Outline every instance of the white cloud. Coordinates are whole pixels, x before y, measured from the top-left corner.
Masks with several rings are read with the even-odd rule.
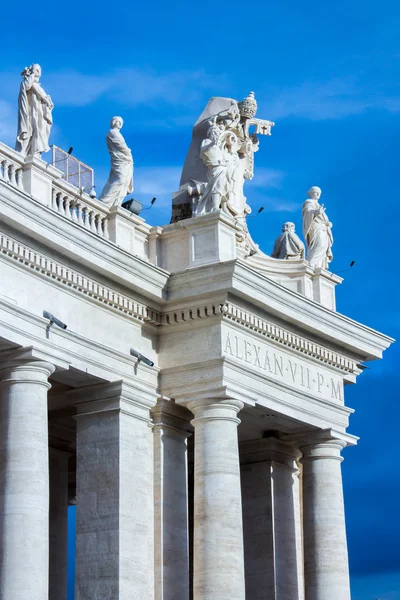
[[[285,172],[277,169],[267,168],[258,168],[255,166],[254,178],[246,184],[249,188],[271,188],[280,189],[281,185],[283,181],[286,176]]]
[[[156,196],[158,206],[168,201],[168,204],[171,205],[172,193],[178,191],[182,167],[178,166],[165,166],[163,167],[138,167],[135,171],[135,194],[142,196],[148,196],[150,200],[152,196]]]
[[[268,98],[258,98],[262,111],[271,119],[281,119],[287,117],[297,117],[314,120],[338,119],[366,112],[371,109],[380,109],[395,113],[400,111],[400,97],[388,95],[375,89],[365,89],[352,80],[336,78],[325,82],[307,81],[299,85],[279,89],[272,87],[268,90]]]
[[[226,77],[222,75],[209,75],[204,70],[190,71],[180,71],[163,73],[135,68],[127,68],[114,70],[100,75],[85,74],[74,70],[69,70],[52,73],[44,73],[42,78],[44,86],[58,106],[83,106],[93,103],[102,96],[106,96],[121,105],[132,107],[144,104],[150,105],[154,103],[188,107],[195,105],[202,99],[205,91],[226,88]]]

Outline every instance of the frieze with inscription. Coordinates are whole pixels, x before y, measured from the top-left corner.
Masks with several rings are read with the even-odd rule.
[[[224,332],[223,345],[224,356],[234,358],[270,378],[283,381],[287,385],[291,386],[304,393],[309,393],[315,396],[343,404],[344,400],[342,379],[328,371],[328,369],[319,368],[301,359],[279,350],[272,345],[235,333],[230,332]]]

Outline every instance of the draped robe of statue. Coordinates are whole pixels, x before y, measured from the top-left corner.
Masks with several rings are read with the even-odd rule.
[[[229,190],[229,182],[228,163],[225,150],[222,146],[208,138],[206,138],[201,145],[200,154],[201,159],[207,170],[207,185],[206,192],[196,208],[196,215],[200,215],[209,212],[213,210],[213,196],[218,195],[222,201],[227,197]]]
[[[49,150],[49,139],[52,122],[52,111],[53,105],[50,98],[45,92],[38,81],[35,78],[35,74],[33,73],[24,78],[20,86],[20,90],[18,100],[18,126],[17,139],[15,149],[24,156],[35,154],[40,154]]]
[[[303,223],[303,233],[307,248],[307,259],[312,267],[327,269],[329,264],[332,260],[333,256],[331,248],[333,243],[333,237],[331,231],[331,225],[325,212],[316,199],[309,199],[304,202],[302,211]]]
[[[296,233],[287,230],[281,233],[281,234],[275,241],[273,250],[271,254],[271,257],[279,259],[289,260],[300,259],[304,258],[304,245]]]
[[[103,189],[100,199],[109,207],[121,205],[122,201],[128,194],[133,192],[133,160],[131,152],[126,143],[121,133],[117,128],[113,128],[108,133],[106,137],[107,145],[111,160],[111,168],[109,177]]]

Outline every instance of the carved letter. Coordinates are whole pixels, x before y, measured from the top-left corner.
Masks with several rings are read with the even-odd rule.
[[[225,354],[228,353],[228,349],[229,350],[229,354],[233,356],[233,353],[230,338],[229,334],[228,333],[226,340],[225,350]]]
[[[322,374],[318,373],[317,374],[317,378],[318,392],[321,393],[321,388],[324,383],[324,378]]]
[[[254,344],[255,358],[254,366],[256,366],[260,368],[262,368],[262,366],[259,358],[260,348],[259,346],[255,346]]]
[[[296,378],[297,366],[298,366],[297,363],[294,363],[294,369],[292,363],[292,362],[293,361],[289,360],[289,366],[293,381],[295,383]]]
[[[281,376],[283,377],[283,361],[282,357],[280,357],[280,361],[279,363],[275,354],[274,357],[274,372],[277,376],[277,367],[279,371]]]
[[[334,380],[331,377],[331,397],[336,400],[342,400],[341,389],[341,382],[339,381],[335,384]]]
[[[266,352],[264,364],[264,370],[269,370],[270,373],[272,373],[272,369],[270,363],[268,352],[267,350]]]
[[[249,342],[245,340],[244,342],[245,354],[245,360],[247,363],[251,363],[251,348],[252,344]]]
[[[239,354],[239,341],[237,336],[235,336],[235,340],[236,356],[238,359],[243,360],[243,354],[241,357]]]

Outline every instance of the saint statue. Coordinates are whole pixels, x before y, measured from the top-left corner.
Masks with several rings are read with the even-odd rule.
[[[309,199],[304,202],[302,211],[303,225],[303,233],[307,248],[307,259],[312,267],[327,269],[329,264],[332,260],[333,256],[331,248],[333,243],[333,238],[331,230],[332,224],[326,215],[324,205],[318,202],[322,192],[319,187],[313,185],[307,193]]]
[[[217,123],[215,119],[211,124],[207,132],[207,137],[203,140],[200,150],[200,157],[206,168],[207,176],[207,183],[204,194],[197,206],[194,214],[198,215],[219,210],[223,201],[226,201],[229,193],[231,172],[229,159],[227,150],[222,142],[222,136],[225,129],[222,122]]]
[[[286,260],[303,259],[304,257],[305,248],[303,243],[295,232],[295,225],[291,222],[285,222],[282,227],[282,234],[276,239],[273,250],[270,257]]]
[[[111,161],[111,167],[109,177],[102,191],[100,198],[108,207],[120,206],[123,200],[128,194],[133,192],[133,160],[131,151],[128,147],[120,131],[123,125],[123,118],[116,116],[111,119],[110,126],[110,130],[107,134],[106,139]]]
[[[39,82],[41,75],[41,68],[39,64],[34,64],[29,67],[26,67],[21,74],[23,78],[20,86],[20,90],[18,100],[18,129],[15,150],[24,156],[36,154],[40,155],[49,150],[49,139],[52,122],[52,111],[54,105],[49,95],[46,94]]]

